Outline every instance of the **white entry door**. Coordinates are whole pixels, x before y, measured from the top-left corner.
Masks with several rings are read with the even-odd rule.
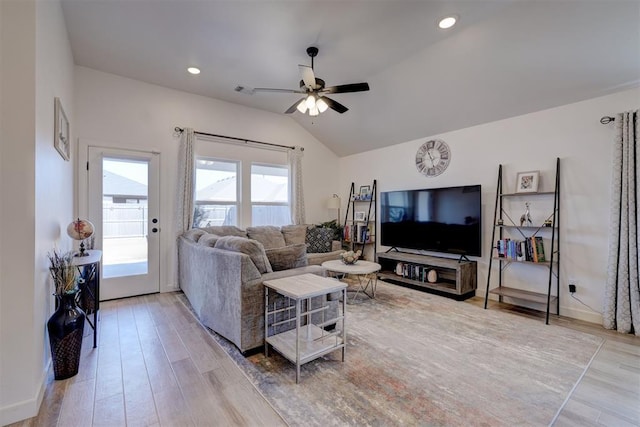
[[[89,147],[88,171],[89,181],[88,204],[89,220],[94,224],[95,248],[103,251],[100,299],[105,300],[159,292],[159,248],[160,236],[159,201],[159,157],[157,153]]]

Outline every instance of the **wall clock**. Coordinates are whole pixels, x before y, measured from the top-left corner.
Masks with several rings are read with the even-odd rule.
[[[428,177],[434,177],[443,173],[449,165],[451,157],[450,147],[442,140],[434,139],[423,143],[419,148],[416,154],[416,167],[419,172]]]

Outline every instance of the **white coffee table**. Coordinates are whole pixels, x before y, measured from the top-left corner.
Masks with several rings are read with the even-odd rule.
[[[358,294],[362,293],[366,295],[370,298],[375,298],[375,294],[377,283],[377,273],[381,268],[380,264],[373,262],[361,260],[354,264],[346,264],[339,260],[332,260],[322,263],[323,268],[334,275],[347,274],[356,276],[358,280],[358,286],[352,299],[352,302],[357,301]],[[366,291],[370,289],[370,294]]]

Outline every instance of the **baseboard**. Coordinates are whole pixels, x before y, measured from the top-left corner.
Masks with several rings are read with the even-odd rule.
[[[161,293],[170,292],[175,292],[180,290],[179,286],[175,284],[167,284],[162,288]]]
[[[561,305],[560,308],[560,312],[561,316],[592,323],[602,325],[603,318],[601,313],[566,307]],[[531,302],[516,300],[507,297],[503,297],[504,302],[525,307],[544,312],[546,309],[546,305]],[[476,290],[476,296],[484,298],[484,290]],[[498,301],[498,296],[490,294],[489,299],[494,301]],[[555,305],[552,309],[555,311]]]
[[[33,398],[7,406],[0,408],[0,425],[4,426],[10,424],[26,419],[34,417],[38,414],[44,395],[47,386],[46,382],[51,364],[51,359],[49,359],[40,379],[37,393]]]
[[[603,317],[602,314],[584,310],[580,310],[561,306],[560,308],[560,312],[562,316],[597,324],[602,325],[603,321]]]

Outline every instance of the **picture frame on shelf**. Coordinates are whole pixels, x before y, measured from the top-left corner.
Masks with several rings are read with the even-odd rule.
[[[518,172],[516,180],[516,193],[529,193],[538,192],[539,178],[539,171],[529,171],[525,172]]]
[[[359,200],[369,200],[371,197],[371,186],[367,185],[363,185],[365,186],[360,186],[359,193]]]
[[[70,139],[69,122],[59,98],[55,96],[54,105],[54,146],[64,160],[69,162],[70,158]]]
[[[357,211],[354,213],[354,217],[355,221],[366,221],[366,215],[364,211]]]

